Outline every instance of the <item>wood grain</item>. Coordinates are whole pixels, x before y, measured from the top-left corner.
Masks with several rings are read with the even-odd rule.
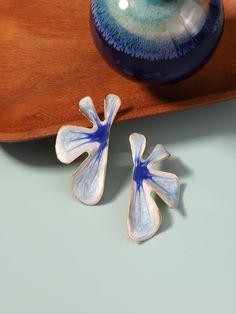
[[[99,112],[103,112],[103,99],[105,94],[112,93],[118,94],[122,100],[122,108],[117,121],[122,121],[179,110],[212,103],[236,97],[236,60],[235,56],[236,42],[236,0],[228,0],[224,2],[226,19],[223,37],[220,45],[210,62],[193,77],[175,85],[159,87],[146,87],[130,81],[116,73],[104,62],[96,50],[90,34],[89,23],[89,0],[80,1],[70,0],[65,1],[59,0],[4,0],[0,5],[0,141],[22,141],[54,135],[62,124],[72,124],[87,125],[86,119],[78,112],[76,104],[80,98],[89,95],[93,97]]]

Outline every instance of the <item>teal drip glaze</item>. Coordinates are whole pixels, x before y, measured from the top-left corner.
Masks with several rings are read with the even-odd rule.
[[[182,26],[178,14],[180,8],[186,0],[127,0],[128,7],[120,9],[120,1],[127,1],[125,0],[93,0],[92,5],[92,13],[96,27],[103,37],[106,42],[117,50],[125,53],[133,57],[150,60],[171,60],[187,53],[196,47],[200,41],[197,37],[193,39],[191,34]],[[192,2],[198,5],[206,16],[206,20],[204,28],[204,32],[213,32],[218,21],[211,19],[203,9],[200,4],[205,0],[194,0]],[[177,33],[175,28],[176,20],[180,24],[181,32]],[[181,51],[177,48],[181,46]]]

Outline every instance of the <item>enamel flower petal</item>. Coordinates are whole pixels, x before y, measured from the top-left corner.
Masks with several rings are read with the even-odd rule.
[[[58,131],[56,142],[56,153],[59,160],[64,163],[69,164],[85,152],[87,152],[88,156],[78,169],[74,172],[72,180],[72,189],[75,196],[83,203],[87,205],[94,205],[99,202],[103,194],[105,179],[107,164],[110,129],[121,104],[120,98],[118,96],[110,94],[105,97],[104,104],[104,121],[100,120],[95,109],[92,99],[88,97],[83,98],[79,103],[80,110],[93,124],[92,128],[88,128],[73,126],[64,126]]]
[[[180,190],[180,184],[178,179],[174,174],[152,169],[153,164],[169,158],[171,156],[162,145],[157,145],[147,159],[142,158],[146,145],[146,138],[140,134],[134,133],[130,135],[130,142],[134,166],[133,171],[133,177],[131,191],[131,195],[128,218],[128,228],[129,236],[134,240],[138,242],[144,241],[152,237],[159,229],[161,222],[161,214],[156,204],[151,195],[152,192],[156,192],[158,195],[169,207],[174,208],[178,206]]]

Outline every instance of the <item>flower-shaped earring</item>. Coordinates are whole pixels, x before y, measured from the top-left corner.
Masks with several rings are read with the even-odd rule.
[[[110,94],[105,97],[104,106],[104,121],[100,120],[94,107],[92,99],[88,97],[83,98],[79,103],[80,111],[92,122],[93,126],[92,128],[87,128],[75,126],[62,126],[58,133],[56,140],[56,153],[59,160],[63,163],[69,164],[78,157],[85,152],[87,152],[88,156],[78,169],[74,172],[72,182],[72,187],[74,195],[83,203],[87,205],[94,205],[99,202],[103,194],[104,186],[107,164],[109,139],[110,129],[121,103],[120,99],[118,96]]]
[[[162,145],[157,145],[147,159],[142,158],[146,145],[146,138],[140,134],[134,133],[130,135],[130,142],[133,160],[134,163],[132,184],[128,218],[128,228],[129,236],[134,240],[138,242],[144,241],[152,237],[159,229],[161,222],[161,214],[156,204],[151,195],[151,192],[156,192],[158,195],[169,207],[174,208],[178,206],[180,190],[180,184],[177,176],[173,174],[152,169],[153,164],[169,158],[171,156]]]

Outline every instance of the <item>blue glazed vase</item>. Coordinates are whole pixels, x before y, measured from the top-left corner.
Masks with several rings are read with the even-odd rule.
[[[215,50],[221,37],[224,23],[224,14],[221,0],[92,0],[91,7],[91,27],[94,40],[97,47],[103,57],[114,69],[130,78],[143,83],[158,84],[164,84],[177,82],[193,74],[207,62]]]

